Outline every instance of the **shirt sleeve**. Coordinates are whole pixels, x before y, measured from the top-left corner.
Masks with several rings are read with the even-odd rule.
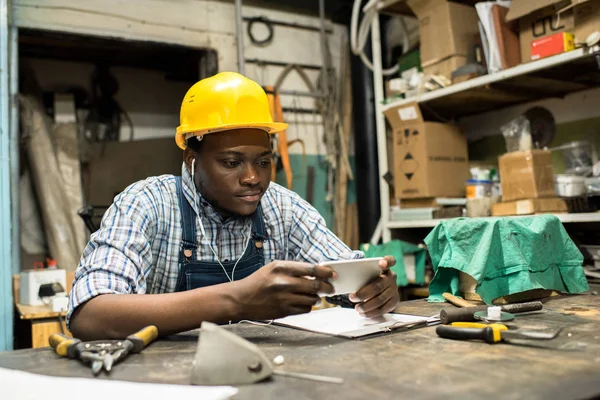
[[[74,277],[66,319],[68,324],[73,313],[78,307],[96,296],[104,294],[122,294],[137,293],[142,294],[146,292],[146,279],[152,268],[151,238],[155,236],[158,211],[146,181],[142,181],[132,185],[115,198],[114,202],[105,213],[99,230],[93,233],[84,251]]]
[[[306,201],[298,196],[292,200],[292,222],[290,231],[288,236],[289,246],[289,250],[292,254],[295,261],[300,261],[312,263],[319,263],[325,261],[330,261],[346,259],[355,259],[364,258],[364,253],[360,251],[353,251],[345,244],[332,232],[327,227],[324,219],[316,209]]]

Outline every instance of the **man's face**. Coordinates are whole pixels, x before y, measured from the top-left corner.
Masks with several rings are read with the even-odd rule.
[[[213,205],[224,217],[236,215],[246,216],[254,213],[270,182],[272,157],[269,135],[264,131],[255,129],[238,129],[205,135],[197,151],[186,149],[185,158],[187,163],[191,168],[191,160],[195,157],[195,183],[203,197]]]

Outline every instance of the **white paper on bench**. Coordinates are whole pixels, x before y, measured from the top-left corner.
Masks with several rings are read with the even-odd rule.
[[[0,368],[0,381],[2,385],[0,399],[5,400],[62,400],[73,396],[88,400],[95,400],[118,399],[129,400],[138,398],[147,400],[156,399],[224,400],[230,398],[238,392],[236,388],[229,386],[202,386],[148,383],[138,383],[103,379],[64,377],[56,377],[30,373],[22,371]]]
[[[361,317],[354,309],[335,307],[313,311],[309,313],[291,316],[275,320],[274,323],[319,333],[349,337],[353,338],[384,331],[392,325],[406,323],[417,323],[424,320],[428,323],[432,323],[436,321],[429,317],[400,314],[384,314],[382,317],[369,319]]]

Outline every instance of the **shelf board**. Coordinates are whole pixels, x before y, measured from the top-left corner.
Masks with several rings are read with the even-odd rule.
[[[554,56],[520,65],[497,73],[482,76],[410,98],[393,100],[381,106],[382,111],[415,102],[420,104],[425,115],[431,114],[436,119],[452,119],[537,100],[554,97],[563,97],[567,94],[600,86],[600,49],[600,45],[592,48],[581,48]]]
[[[431,219],[429,220],[396,221],[391,221],[387,223],[387,228],[392,229],[423,228],[432,228],[446,219]],[[587,223],[600,222],[600,212],[593,213],[570,213],[552,214],[559,218],[564,223]],[[520,216],[504,217],[507,218],[520,218],[529,216]]]

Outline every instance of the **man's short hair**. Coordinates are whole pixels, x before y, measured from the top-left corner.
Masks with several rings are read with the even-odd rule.
[[[195,151],[198,151],[200,147],[201,143],[194,135],[187,140],[187,147]]]

